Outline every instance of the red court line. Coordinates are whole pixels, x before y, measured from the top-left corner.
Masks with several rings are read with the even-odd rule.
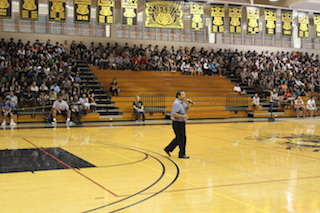
[[[274,182],[278,182],[296,180],[311,179],[316,178],[320,178],[320,176],[316,176],[312,177],[307,177],[295,178],[285,179],[273,180],[259,181],[255,182],[239,183],[222,185],[212,186],[200,187],[184,189],[170,190],[163,191],[162,193],[168,193],[175,192],[188,191],[205,189],[216,188],[226,187],[237,186],[247,185],[256,184],[261,184]],[[154,194],[156,192],[148,192],[146,193],[141,193],[140,195]],[[126,197],[131,195],[120,195],[117,197]]]
[[[52,158],[64,165],[70,169],[77,173],[85,178],[98,186],[108,192],[116,197],[118,197],[118,195],[117,195],[103,186],[98,183],[85,175],[75,169],[66,163],[57,158],[40,147],[39,147],[30,141],[23,137],[22,138],[29,143],[34,146],[41,151],[48,155]]]

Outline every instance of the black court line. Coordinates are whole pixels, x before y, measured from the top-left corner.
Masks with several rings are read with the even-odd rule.
[[[161,180],[165,173],[165,167],[162,161],[157,158],[157,157],[150,155],[148,155],[152,158],[153,158],[158,161],[161,165],[163,169],[161,176],[161,178],[160,178],[154,182],[154,183],[142,190],[125,198],[106,205],[101,206],[96,208],[85,211],[82,213],[92,212],[115,204],[126,200],[138,195],[150,188],[156,184]],[[157,192],[156,192],[148,197],[141,200],[132,204],[128,205],[116,210],[110,211],[113,212],[117,212],[122,210],[133,206],[143,202],[159,194],[165,190],[169,187],[176,181],[179,176],[180,172],[178,165],[173,161],[170,159],[166,157],[164,158],[166,158],[174,164],[176,168],[176,175],[172,181],[166,186],[162,189]],[[159,155],[161,154],[155,152],[144,149],[142,149]]]

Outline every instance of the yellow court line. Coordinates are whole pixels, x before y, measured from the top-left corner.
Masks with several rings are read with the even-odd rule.
[[[243,202],[239,200],[235,199],[231,197],[215,191],[214,190],[204,189],[207,190],[211,191],[214,193],[220,196],[235,202],[246,206],[257,210],[261,212],[268,213],[268,211],[266,211],[251,205]],[[131,159],[122,155],[120,155],[109,150],[105,148],[99,147],[96,146],[97,149],[98,148],[107,151],[107,152],[115,155],[124,159],[126,159],[132,162],[135,161]],[[203,187],[197,184],[191,182],[179,177],[178,180],[182,181],[183,182],[187,183],[196,187],[203,188]],[[157,169],[146,165],[142,163],[137,163],[139,164],[155,171],[161,171]],[[91,147],[92,146],[95,146],[94,144],[89,143]],[[173,177],[173,175],[168,174],[168,175]]]

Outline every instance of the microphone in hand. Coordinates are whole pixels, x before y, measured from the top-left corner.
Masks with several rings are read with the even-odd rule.
[[[188,99],[187,98],[187,102],[191,103],[192,105],[196,105],[195,104],[192,100]]]

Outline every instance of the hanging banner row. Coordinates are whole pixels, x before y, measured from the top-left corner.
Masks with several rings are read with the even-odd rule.
[[[184,1],[173,1],[145,0],[145,27],[184,29]],[[223,33],[226,31],[225,27],[228,23],[228,33],[242,33],[243,13],[243,5],[237,5],[211,4],[210,12],[211,16],[211,25],[212,33]],[[264,22],[264,31],[265,35],[274,36],[277,32],[276,28],[277,24],[277,9],[246,6],[246,14],[247,34],[256,35],[260,33],[260,12],[263,8]],[[113,25],[115,22],[115,0],[97,0],[97,24],[104,25]],[[121,24],[124,26],[137,26],[138,0],[121,0]],[[204,27],[204,10],[205,2],[190,2],[190,29],[194,31],[201,31]],[[74,19],[75,23],[90,23],[91,11],[91,0],[74,0]],[[67,17],[66,12],[66,0],[48,0],[49,16],[49,21],[65,22]],[[39,0],[20,0],[20,19],[27,20],[38,20],[39,8]],[[281,9],[281,36],[292,36],[293,12],[292,10]],[[302,38],[309,38],[309,12],[298,11],[298,16],[297,20],[298,28],[298,36]],[[12,18],[12,0],[1,0],[0,5],[0,18]],[[314,23],[314,29],[316,38],[320,38],[320,13],[313,13]]]
[[[211,4],[211,11],[212,33],[224,33],[225,29],[225,20],[226,16],[225,5],[221,4]],[[242,5],[228,5],[228,19],[229,33],[236,33],[240,34],[242,31]],[[246,30],[248,35],[256,35],[260,33],[260,9],[262,8],[249,6],[246,9],[246,22],[247,26]],[[276,28],[277,24],[277,9],[271,8],[263,8],[264,22],[264,31],[265,35],[270,36],[275,36],[277,32]],[[293,11],[289,10],[281,9],[281,35],[291,37],[293,32]],[[303,38],[309,38],[309,13],[307,12],[298,11],[298,37]],[[320,38],[320,13],[314,13],[314,24],[315,34],[316,38]]]

